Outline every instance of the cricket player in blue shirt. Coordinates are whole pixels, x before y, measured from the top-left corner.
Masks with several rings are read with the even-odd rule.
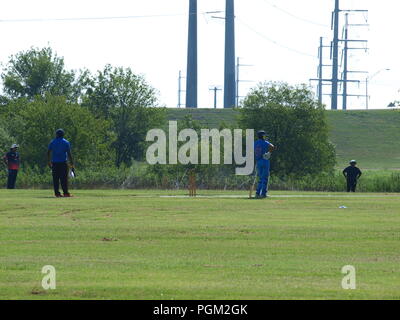
[[[256,193],[256,199],[261,199],[267,197],[268,187],[268,181],[270,173],[270,159],[272,152],[277,149],[275,146],[266,140],[266,132],[262,130],[257,133],[258,139],[254,145],[254,151],[257,171],[259,178],[259,182]]]
[[[68,176],[69,170],[68,163],[68,159],[72,168],[74,167],[70,144],[64,137],[64,132],[61,128],[56,131],[56,138],[51,141],[48,147],[47,157],[49,166],[52,170],[54,192],[56,197],[62,197],[62,196],[59,190],[60,181],[63,192],[63,197],[72,197],[68,190]]]

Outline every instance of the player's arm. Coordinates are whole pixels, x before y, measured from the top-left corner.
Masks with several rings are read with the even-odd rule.
[[[343,172],[342,172],[344,177],[347,178],[347,169],[344,169]]]
[[[276,150],[277,149],[275,145],[274,147],[274,145],[270,143],[269,146],[269,152],[272,152]]]
[[[274,145],[270,143],[268,145],[268,152],[265,154],[263,156],[264,159],[269,160],[273,151],[276,149]]]
[[[68,158],[71,166],[74,167],[74,162],[70,148],[67,152]]]
[[[66,152],[67,152],[68,159],[71,167],[73,168],[74,166],[74,162],[73,157],[71,151],[71,147],[69,143],[68,143]]]
[[[359,179],[361,177],[362,173],[360,169],[359,168],[358,173],[357,179]]]
[[[48,149],[47,154],[47,159],[48,165],[51,169],[52,166],[51,159],[51,149]]]

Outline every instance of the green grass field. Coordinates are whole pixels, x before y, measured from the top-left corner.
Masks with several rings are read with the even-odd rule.
[[[330,129],[330,140],[335,144],[337,152],[337,164],[339,168],[345,167],[350,159],[357,159],[361,167],[365,169],[400,169],[400,110],[370,110],[368,111],[326,111],[327,118]],[[210,128],[218,128],[221,121],[227,124],[235,124],[239,111],[232,109],[168,109],[168,118],[171,120],[178,120],[183,119],[185,115],[190,114],[194,118]]]
[[[345,194],[272,192],[272,197],[265,200],[248,200],[245,192],[200,192],[203,197],[192,199],[180,196],[186,192],[168,191],[77,191],[73,199],[54,199],[50,191],[0,190],[0,299],[269,299],[400,299],[400,194]],[[357,290],[342,290],[341,267],[352,264],[357,270]],[[57,290],[45,291],[41,286],[43,265],[53,265],[57,272]],[[162,197],[174,194],[178,197]]]

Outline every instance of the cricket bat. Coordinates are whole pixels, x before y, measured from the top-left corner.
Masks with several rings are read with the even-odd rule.
[[[257,171],[255,171],[253,183],[251,184],[250,189],[249,195],[249,199],[252,199],[252,196],[256,182],[257,178]]]

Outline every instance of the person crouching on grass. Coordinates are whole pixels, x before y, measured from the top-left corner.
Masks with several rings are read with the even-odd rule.
[[[15,189],[16,181],[18,172],[20,165],[20,157],[18,151],[17,153],[18,149],[19,146],[17,144],[13,144],[10,149],[10,150],[3,158],[4,162],[8,168],[8,172],[7,189]]]
[[[69,174],[68,159],[72,168],[73,166],[73,156],[72,158],[70,143],[64,137],[64,132],[61,128],[56,131],[56,138],[51,141],[48,147],[47,157],[49,166],[52,170],[54,192],[56,197],[62,197],[62,196],[59,190],[59,184],[61,183],[62,188],[64,197],[72,197],[68,190],[68,172]]]

